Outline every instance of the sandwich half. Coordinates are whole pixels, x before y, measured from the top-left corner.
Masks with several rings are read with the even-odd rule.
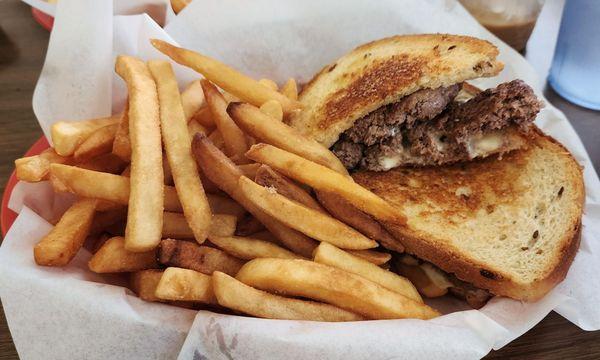
[[[543,134],[533,123],[542,105],[529,86],[518,79],[481,92],[465,82],[471,79],[496,75],[504,66],[496,60],[499,51],[489,42],[464,36],[434,34],[391,37],[360,46],[318,73],[305,87],[299,97],[305,109],[288,120],[291,126],[329,148],[339,157],[357,182],[390,202],[408,219],[406,224],[380,223],[399,245],[393,247],[389,239],[378,239],[381,245],[391,250],[404,248],[406,252],[401,266],[414,282],[425,277],[423,289],[434,296],[445,294],[448,290],[467,299],[474,307],[482,306],[491,295],[499,295],[527,301],[538,300],[564,278],[578,249],[584,198],[584,188],[581,168],[568,151],[553,139]],[[335,216],[350,224],[349,207],[343,213],[322,200],[323,205]],[[421,275],[412,271],[409,265],[423,266]],[[367,216],[352,208],[357,216]]]
[[[305,109],[290,120],[290,124],[330,148],[336,154],[348,169],[361,169],[381,171],[404,165],[437,165],[470,160],[523,147],[531,125],[541,106],[530,87],[518,79],[483,92],[467,102],[460,102],[457,97],[465,81],[476,78],[493,76],[503,69],[503,64],[496,60],[497,48],[486,41],[470,37],[438,34],[399,36],[391,37],[363,45],[326,67],[307,84],[299,97]]]

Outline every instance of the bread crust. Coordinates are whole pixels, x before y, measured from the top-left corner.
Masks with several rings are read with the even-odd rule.
[[[471,37],[445,34],[426,34],[393,36],[361,45],[333,63],[326,66],[304,87],[299,99],[305,109],[290,119],[290,124],[308,136],[315,139],[327,147],[333,145],[341,133],[351,127],[355,121],[380,107],[397,101],[402,97],[421,89],[447,86],[475,78],[495,75],[502,70],[503,64],[496,60],[498,49],[487,41]]]
[[[573,157],[564,146],[551,137],[544,134],[536,128],[533,135],[532,146],[538,146],[537,141],[547,141],[560,147],[550,151],[559,152],[568,157],[570,163],[577,164],[568,168],[570,182],[576,194],[575,198],[577,210],[571,213],[567,229],[557,244],[561,244],[560,250],[544,275],[530,282],[521,282],[517,279],[513,279],[510,274],[499,269],[488,268],[485,263],[464,255],[461,250],[446,242],[426,237],[410,227],[393,224],[384,224],[388,231],[393,235],[405,246],[406,252],[432,263],[447,272],[455,274],[459,279],[470,283],[477,287],[488,290],[496,295],[505,296],[524,301],[535,301],[541,298],[557,284],[564,279],[578,250],[581,236],[581,219],[585,197],[585,193],[581,169]],[[378,193],[385,198],[387,194]]]

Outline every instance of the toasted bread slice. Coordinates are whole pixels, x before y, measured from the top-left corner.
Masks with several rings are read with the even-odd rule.
[[[304,88],[299,99],[305,109],[290,119],[290,125],[327,147],[332,146],[338,139],[340,134],[352,126],[355,121],[380,107],[396,101],[403,97],[420,89],[447,86],[475,78],[493,76],[502,70],[503,64],[495,59],[498,54],[497,48],[487,41],[465,36],[437,34],[411,35],[390,37],[362,45],[338,60],[322,69]]]
[[[362,172],[352,175],[356,181],[397,206],[409,218],[406,227],[387,223],[386,228],[406,247],[406,252],[433,263],[446,272],[453,273],[460,279],[498,295],[529,301],[538,300],[564,278],[578,249],[584,198],[584,187],[581,168],[568,151],[555,140],[536,129],[527,148],[506,154],[501,158],[494,156],[473,162],[444,167],[416,168],[399,168],[386,172]]]

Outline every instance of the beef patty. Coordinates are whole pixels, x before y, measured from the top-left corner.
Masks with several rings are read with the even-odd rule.
[[[524,142],[520,134],[526,134],[541,107],[541,103],[535,96],[531,88],[519,79],[498,86],[481,92],[469,101],[462,103],[453,102],[460,89],[459,85],[434,89],[423,89],[405,97],[399,101],[381,108],[356,121],[353,127],[344,132],[332,149],[348,169],[359,167],[366,170],[381,171],[402,165],[436,165],[469,160],[515,149],[523,146]]]

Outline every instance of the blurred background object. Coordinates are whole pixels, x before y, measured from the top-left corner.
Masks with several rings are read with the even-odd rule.
[[[534,28],[539,14],[545,1],[543,0],[460,0],[463,6],[485,27],[506,43],[518,51],[523,51]]]
[[[561,22],[560,29],[548,80],[553,89],[564,98],[578,105],[595,110],[600,110],[600,24],[600,0],[568,0],[565,5]]]

